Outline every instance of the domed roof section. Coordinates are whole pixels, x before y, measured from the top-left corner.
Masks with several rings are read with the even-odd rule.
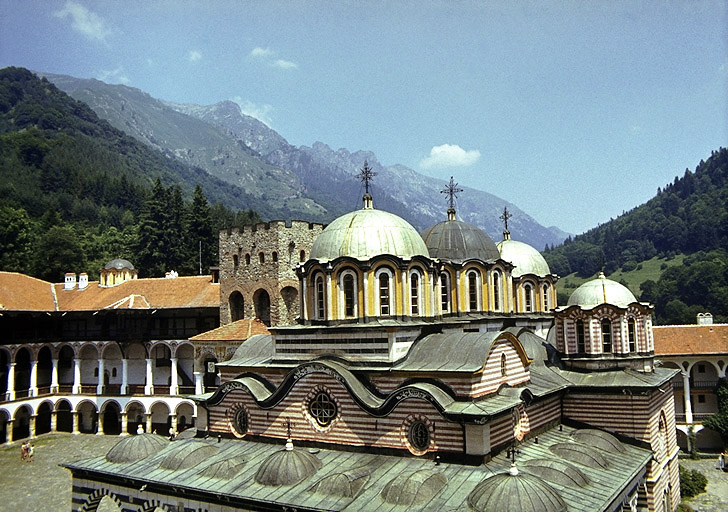
[[[584,308],[592,308],[601,304],[609,304],[623,308],[638,301],[632,292],[625,286],[615,281],[606,278],[601,272],[597,278],[586,282],[577,288],[568,299],[567,306],[575,305]]]
[[[548,264],[541,254],[534,248],[528,244],[510,239],[510,235],[506,235],[505,239],[495,244],[500,252],[500,258],[511,263],[516,267],[512,271],[512,276],[516,278],[526,274],[534,274],[541,277],[551,274]]]
[[[481,229],[476,226],[461,221],[455,220],[454,217],[430,227],[422,233],[422,237],[427,247],[430,257],[448,261],[461,262],[468,259],[478,259],[484,261],[500,259],[500,254],[493,240]]]
[[[312,454],[306,451],[294,449],[289,440],[284,450],[277,451],[268,457],[260,466],[255,476],[255,481],[260,484],[272,486],[297,484],[316,473],[321,466],[321,462]]]
[[[127,463],[137,461],[158,453],[168,445],[169,441],[164,437],[153,434],[140,434],[124,438],[112,447],[106,454],[106,460],[113,463]]]
[[[447,483],[447,479],[442,473],[425,469],[409,473],[403,473],[398,475],[393,479],[387,483],[381,492],[382,497],[385,502],[395,505],[404,505],[408,507],[417,506],[421,506],[429,502]]]
[[[361,209],[341,216],[328,225],[315,240],[310,253],[310,258],[325,261],[344,256],[365,260],[381,254],[390,254],[405,259],[409,259],[416,255],[429,256],[427,247],[418,233],[407,221],[393,214],[366,206]]]
[[[203,441],[187,440],[173,443],[160,463],[160,468],[170,470],[188,469],[197,465],[201,460],[205,460],[217,454],[219,448]]]
[[[558,492],[552,487],[535,476],[521,473],[514,466],[509,473],[502,473],[488,478],[479,483],[470,493],[467,500],[471,508],[477,512],[515,510],[522,512],[560,512],[568,510],[566,504]]]
[[[113,269],[120,270],[126,269],[130,270],[134,270],[134,266],[127,260],[119,258],[112,260],[105,265],[104,269],[109,270]]]

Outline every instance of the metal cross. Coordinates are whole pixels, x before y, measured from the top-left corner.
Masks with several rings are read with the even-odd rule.
[[[457,197],[457,192],[463,192],[463,189],[457,188],[459,184],[455,183],[453,177],[451,176],[450,180],[447,187],[439,192],[448,195],[448,203],[450,209],[454,209],[454,201]]]
[[[364,165],[357,176],[360,180],[364,183],[365,187],[366,194],[369,194],[369,189],[370,183],[374,177],[378,174],[372,170],[373,169],[368,166],[368,162],[369,161],[365,160]]]
[[[503,213],[500,217],[504,222],[505,227],[505,231],[508,231],[508,220],[513,216],[512,214],[508,212],[507,207],[504,207],[504,209]]]

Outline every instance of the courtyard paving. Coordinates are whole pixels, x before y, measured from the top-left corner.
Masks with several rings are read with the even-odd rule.
[[[5,444],[0,449],[0,465],[3,469],[0,475],[0,511],[67,511],[71,509],[71,476],[69,471],[59,466],[61,464],[104,454],[120,440],[117,436],[101,436],[85,434],[77,435],[59,433],[43,435],[34,440],[35,452],[35,462],[20,462],[20,442]],[[728,472],[723,472],[716,469],[716,458],[695,460],[681,459],[680,464],[688,468],[700,470],[708,479],[707,492],[685,502],[697,512],[728,512]]]

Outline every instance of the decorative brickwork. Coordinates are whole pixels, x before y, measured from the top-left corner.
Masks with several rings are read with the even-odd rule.
[[[299,315],[299,282],[294,269],[308,258],[315,238],[322,232],[324,225],[294,220],[289,226],[283,221],[272,221],[254,226],[247,226],[242,229],[222,230],[219,235],[220,277],[220,316],[221,326],[242,318],[258,318],[268,326],[293,324]]]

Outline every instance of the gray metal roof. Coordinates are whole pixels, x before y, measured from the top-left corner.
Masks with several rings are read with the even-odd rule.
[[[424,231],[422,235],[431,257],[446,261],[459,262],[472,259],[477,259],[483,261],[490,261],[499,259],[501,255],[492,239],[481,229],[476,226],[457,220],[447,220],[434,225]]]
[[[442,333],[429,335],[416,342],[410,350],[405,359],[394,367],[395,370],[414,371],[473,372],[481,371],[494,342],[502,334],[501,330],[481,333],[467,333],[459,332],[443,334]]]
[[[241,440],[224,439],[218,443],[212,440],[176,441],[159,453],[138,461],[124,464],[111,463],[103,456],[65,464],[72,472],[124,479],[139,490],[145,484],[145,491],[139,491],[139,496],[174,487],[179,494],[193,493],[212,503],[222,503],[243,508],[254,503],[275,503],[304,510],[382,510],[386,511],[425,510],[456,510],[464,508],[468,494],[485,479],[508,472],[512,462],[501,452],[485,465],[471,466],[443,462],[438,464],[424,457],[380,455],[314,448],[296,448],[308,452],[320,462],[320,468],[313,474],[292,485],[263,485],[255,481],[255,476],[263,462],[282,449],[282,445]],[[538,444],[532,439],[521,444],[517,464],[520,472],[541,479],[558,493],[570,510],[616,510],[627,490],[634,487],[644,476],[652,455],[650,450],[624,444],[624,452],[604,451],[597,447],[590,447],[608,462],[604,468],[567,461],[549,449],[554,445],[569,443],[576,444],[571,434],[576,430],[564,425],[562,430],[555,428],[538,436]],[[430,493],[425,501],[414,506],[388,503],[382,492],[397,476],[418,473],[415,483],[421,480],[444,483],[438,491]],[[200,458],[195,466],[172,471],[160,468],[160,463],[176,443],[208,443],[215,453]],[[578,469],[588,482],[575,484],[538,470],[530,471],[530,467],[546,460],[561,461],[560,469],[570,464]],[[208,467],[217,466],[227,460],[246,460],[246,464],[234,464],[238,472],[228,478],[218,478]],[[354,485],[354,497],[322,483],[328,480],[344,473]],[[521,498],[529,498],[527,489]]]

